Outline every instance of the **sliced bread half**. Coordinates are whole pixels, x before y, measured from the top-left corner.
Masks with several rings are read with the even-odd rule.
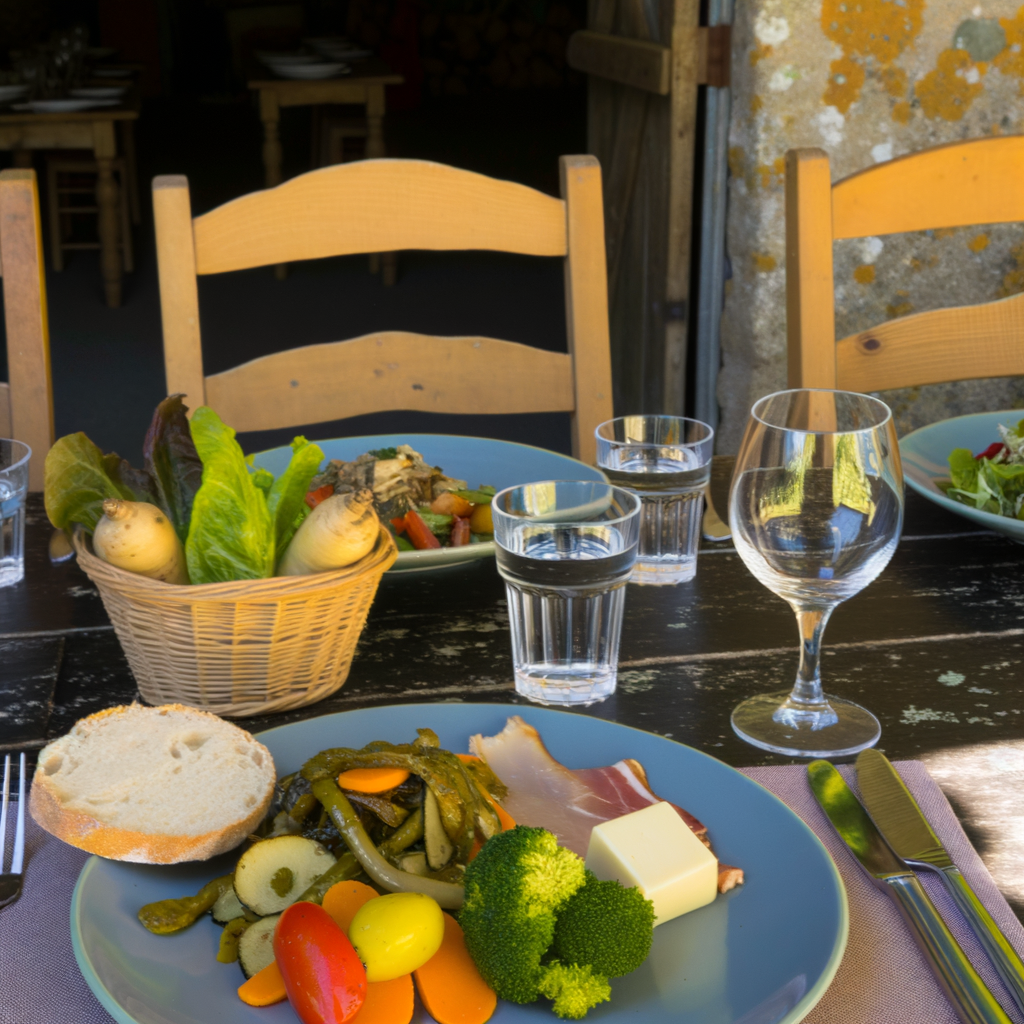
[[[80,720],[67,735],[50,743],[40,754],[30,793],[30,813],[41,827],[71,845],[110,859],[144,863],[169,863],[204,860],[231,849],[252,833],[265,815],[272,798],[276,775],[271,753],[244,730],[214,715],[179,705],[148,707],[135,704],[111,708]]]

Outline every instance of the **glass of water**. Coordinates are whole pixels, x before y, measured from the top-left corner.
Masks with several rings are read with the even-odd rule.
[[[498,570],[507,584],[516,691],[537,703],[582,706],[601,701],[615,692],[619,644],[626,586],[637,555],[640,506],[638,498],[625,490],[595,481],[547,481],[509,488],[497,493],[492,504]]]
[[[631,578],[633,583],[663,585],[685,582],[695,577],[705,488],[710,478],[714,431],[709,425],[697,420],[674,416],[639,415],[618,418],[603,423],[596,430],[598,464],[612,483],[629,490],[640,498],[642,507],[638,558]]]
[[[903,520],[904,490],[899,450],[891,413],[884,403],[867,395],[835,391],[800,389],[771,394],[754,405],[737,458],[730,499],[730,520],[737,552],[757,579],[794,608],[800,635],[800,660],[793,691],[759,695],[739,704],[732,713],[732,727],[741,738],[762,749],[786,755],[825,758],[851,755],[877,742],[881,729],[875,716],[857,704],[823,694],[819,665],[822,635],[832,610],[873,581],[888,563],[898,543]]]
[[[0,439],[0,587],[16,584],[24,578],[24,542],[25,506],[28,487],[28,474],[31,451],[28,445],[16,440]]]

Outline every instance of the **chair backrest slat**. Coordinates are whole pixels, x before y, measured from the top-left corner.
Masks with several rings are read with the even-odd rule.
[[[952,143],[894,159],[858,172],[836,183],[832,192],[832,231],[835,239],[853,238],[974,225],[1024,221],[1024,136],[1002,136]]]
[[[565,256],[567,247],[565,205],[563,201],[518,184],[426,161],[374,160],[333,166],[299,176],[277,187],[245,195],[195,219],[196,270],[202,275],[299,260],[378,251],[415,250],[493,250],[543,256]]]
[[[326,422],[386,409],[475,414],[556,411],[571,411],[574,407],[571,357],[511,342],[481,337],[440,338],[404,332],[383,332],[345,341],[311,345],[265,356],[206,378],[206,400],[238,431],[278,428],[283,420],[293,424]],[[498,392],[492,387],[496,378],[503,383]]]
[[[840,340],[835,347],[838,379],[844,389],[863,392],[960,380],[987,378],[1024,374],[1024,294],[998,301],[968,306],[932,310],[889,321],[869,330]]]
[[[0,264],[2,268],[9,385],[7,396],[9,427],[8,434],[32,447],[29,486],[33,490],[42,490],[45,457],[54,440],[54,421],[44,264],[37,185],[34,171],[29,169],[8,169],[0,173]]]
[[[12,426],[10,404],[10,386],[5,382],[0,382],[0,436],[7,437],[12,437]]]
[[[786,157],[787,329],[790,387],[834,388],[867,391],[1024,373],[1024,299],[1015,298],[986,304],[935,310],[893,320],[835,342],[833,240],[929,229],[1024,220],[1024,135],[981,139],[937,147],[871,167],[832,185],[827,154],[816,149],[790,151]]]
[[[191,408],[207,402],[238,430],[270,429],[336,420],[368,412],[401,409],[471,413],[570,411],[574,454],[588,463],[596,460],[595,426],[613,415],[601,174],[595,157],[575,156],[561,158],[562,200],[520,185],[424,161],[374,160],[338,165],[300,176],[276,188],[244,196],[193,220],[186,178],[178,175],[154,178],[153,191],[168,391],[186,393]],[[203,371],[196,275],[351,253],[396,251],[401,249],[464,250],[485,249],[565,258],[568,356],[490,338],[432,338],[399,331],[278,352],[206,378]]]

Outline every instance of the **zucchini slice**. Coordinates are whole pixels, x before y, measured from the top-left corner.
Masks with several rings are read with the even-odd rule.
[[[336,858],[321,844],[301,836],[279,836],[256,843],[241,856],[235,869],[234,890],[242,904],[261,916],[279,913],[296,900],[314,881],[335,864]]]
[[[438,871],[448,864],[454,853],[454,847],[444,828],[437,799],[429,787],[425,785],[423,808],[424,841],[427,862],[431,870]]]
[[[239,963],[246,978],[250,978],[275,960],[273,941],[276,925],[281,915],[277,914],[272,916],[263,918],[246,928],[239,938],[237,950]]]
[[[219,896],[211,910],[213,920],[219,924],[225,925],[237,918],[243,916],[245,909],[235,893],[233,885]]]
[[[424,851],[401,854],[397,859],[397,864],[400,869],[414,875],[426,877],[430,873],[425,852]]]

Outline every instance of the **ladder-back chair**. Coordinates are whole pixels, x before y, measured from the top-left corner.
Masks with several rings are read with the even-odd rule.
[[[8,383],[0,383],[0,436],[14,438],[29,445],[33,452],[29,470],[29,489],[42,490],[45,457],[54,440],[54,421],[45,278],[37,183],[32,169],[11,169],[0,172],[0,269],[3,291],[8,372]]]
[[[789,386],[832,388],[861,392],[970,379],[1024,374],[1024,295],[977,305],[933,310],[900,318],[836,341],[834,311],[833,240],[1024,220],[1024,135],[973,140],[936,147],[873,166],[832,184],[828,156],[819,149],[793,149],[786,156],[786,271]]]
[[[153,183],[167,389],[189,395],[191,407],[207,403],[238,431],[256,431],[330,421],[372,412],[404,410],[471,413],[571,412],[573,454],[587,462],[596,461],[595,427],[613,415],[605,253],[600,166],[592,156],[561,158],[561,200],[524,186],[431,162],[412,160],[367,160],[311,171],[276,187],[241,197],[193,219],[186,177],[160,176]],[[568,355],[485,337],[437,337],[388,330],[345,341],[310,345],[261,357],[212,376],[204,375],[196,276],[337,255],[405,250],[491,250],[541,256],[564,256]]]

